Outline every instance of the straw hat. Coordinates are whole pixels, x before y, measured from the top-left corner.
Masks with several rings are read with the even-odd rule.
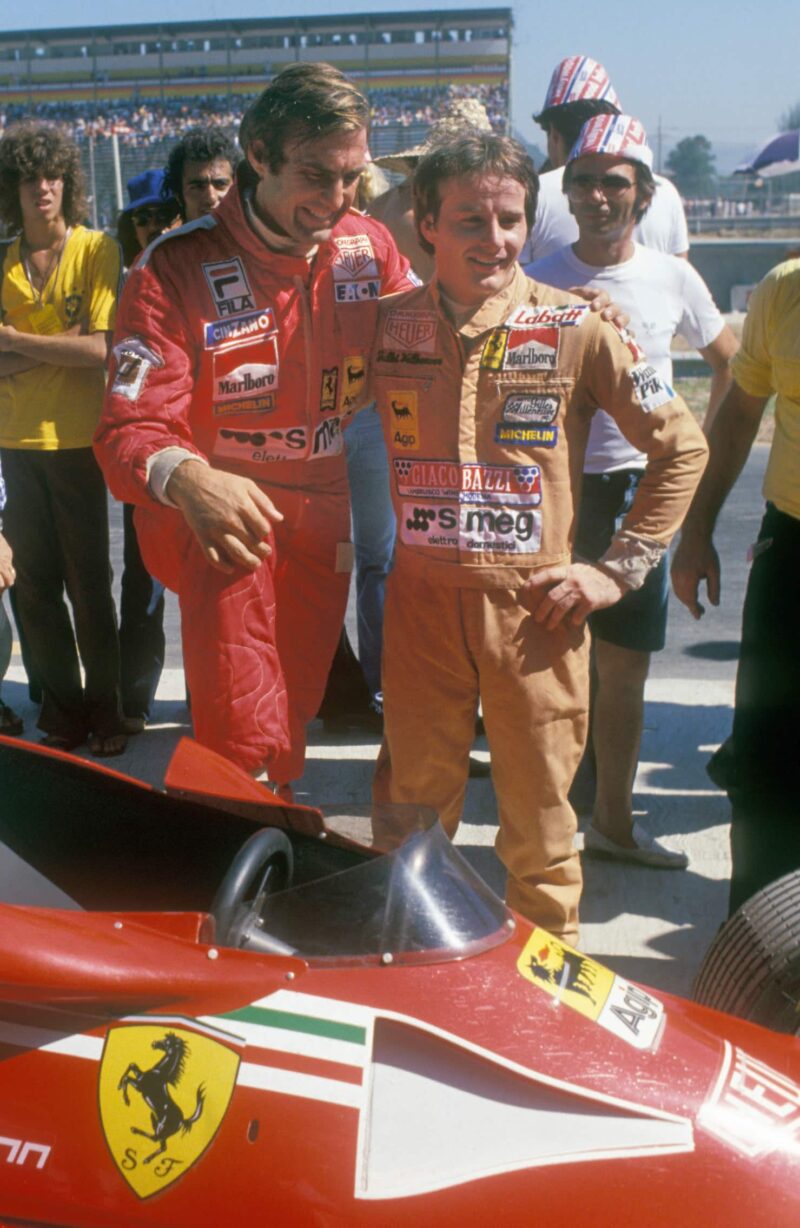
[[[376,165],[392,171],[408,174],[415,166],[418,160],[436,146],[452,138],[474,130],[491,132],[492,128],[485,107],[476,99],[469,98],[455,100],[448,105],[444,114],[431,125],[423,142],[401,152],[379,156],[374,159]]]

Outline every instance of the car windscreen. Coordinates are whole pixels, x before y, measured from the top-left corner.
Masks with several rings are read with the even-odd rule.
[[[245,949],[291,953],[313,961],[423,962],[462,958],[502,942],[513,927],[510,913],[450,841],[438,821],[427,830],[415,833],[402,846],[353,868],[266,898],[257,917],[244,927],[238,943]]]

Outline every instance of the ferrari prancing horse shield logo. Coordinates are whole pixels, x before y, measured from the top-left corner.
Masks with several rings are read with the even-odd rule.
[[[104,1136],[118,1170],[139,1198],[146,1199],[174,1182],[199,1161],[216,1136],[232,1097],[240,1062],[236,1039],[208,1029],[197,1029],[186,1021],[150,1019],[123,1022],[108,1030],[99,1073],[99,1107]]]

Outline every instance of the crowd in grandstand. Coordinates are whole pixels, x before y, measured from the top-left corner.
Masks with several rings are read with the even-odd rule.
[[[179,139],[194,127],[212,125],[235,131],[252,96],[224,93],[201,96],[166,98],[162,101],[106,100],[96,106],[83,100],[77,101],[40,102],[31,107],[28,103],[7,104],[0,113],[0,136],[9,124],[24,118],[33,118],[59,123],[79,144],[91,136],[98,140],[116,135],[121,145],[133,147],[151,146],[166,140]],[[508,98],[506,85],[465,84],[434,87],[381,88],[369,91],[373,126],[380,128],[396,125],[407,127],[416,123],[430,124],[453,98],[476,98],[484,105],[493,125],[503,129],[507,118]]]

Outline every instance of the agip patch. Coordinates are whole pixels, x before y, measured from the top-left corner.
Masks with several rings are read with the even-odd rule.
[[[575,950],[541,929],[535,927],[518,960],[517,969],[521,975],[553,998],[591,1020],[631,1046],[641,1050],[653,1049],[658,1044],[665,1019],[664,1005],[640,987],[621,978],[600,964]]]
[[[420,446],[418,407],[418,393],[413,390],[401,389],[387,392],[386,396],[390,425],[390,437],[394,449],[402,451],[418,450]]]

